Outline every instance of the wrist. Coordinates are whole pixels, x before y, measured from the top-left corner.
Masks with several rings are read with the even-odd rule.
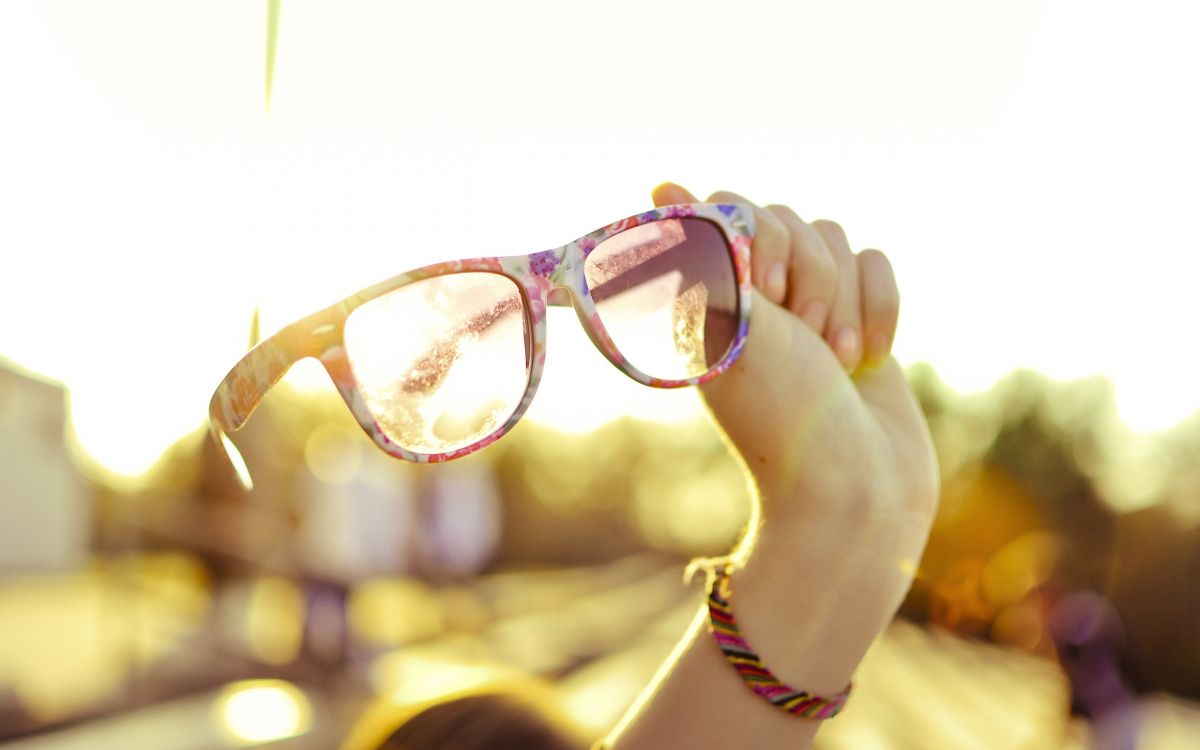
[[[745,637],[781,680],[811,692],[834,696],[850,683],[856,668],[887,619],[871,614],[873,597],[861,595],[855,573],[861,566],[831,536],[804,529],[791,536],[777,534],[766,524],[743,568],[736,571],[731,578],[735,612]]]
[[[781,710],[794,715],[818,719],[832,718],[841,712],[851,692],[850,679],[840,691],[819,691],[794,685],[779,678],[743,634],[734,610],[731,577],[736,570],[736,564],[716,561],[709,571],[707,603],[710,634],[731,667],[738,673],[751,691]],[[820,677],[813,677],[813,670],[809,669],[810,680],[820,681]]]
[[[928,529],[927,518],[904,511],[901,505],[868,493],[864,495],[849,494],[811,501],[805,498],[778,501],[776,496],[764,496],[762,518],[755,538],[748,544],[744,567],[735,573],[730,584],[736,593],[737,614],[748,639],[783,680],[826,695],[844,688],[872,643],[891,620],[909,588]]]

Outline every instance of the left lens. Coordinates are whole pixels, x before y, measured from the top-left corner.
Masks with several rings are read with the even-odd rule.
[[[467,272],[429,278],[409,283],[368,302],[353,311],[345,322],[344,339],[347,359],[370,411],[389,439],[411,452],[427,455],[447,453],[475,444],[498,430],[517,409],[528,385],[528,335],[522,295],[515,282],[505,276],[484,272]]]
[[[633,227],[602,242],[588,254],[584,267],[586,280],[602,324],[619,351],[632,366],[654,379],[681,380],[702,375],[721,361],[733,345],[739,321],[739,292],[732,254],[722,231],[714,224],[702,218],[688,217],[656,221]]]

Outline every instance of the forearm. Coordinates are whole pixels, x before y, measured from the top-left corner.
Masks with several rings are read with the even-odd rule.
[[[754,209],[760,232],[753,247],[756,289],[769,288],[768,298],[755,291],[753,321],[742,357],[727,373],[701,387],[711,413],[753,477],[761,497],[758,534],[742,548],[727,599],[742,636],[776,679],[798,691],[833,698],[845,689],[868,648],[895,613],[913,578],[937,504],[937,469],[926,423],[899,367],[887,352],[895,333],[899,297],[887,258],[877,251],[851,252],[841,228],[829,222],[806,223],[786,208]],[[615,750],[795,748],[809,745],[822,721],[791,715],[753,692],[708,633],[703,606],[653,687],[632,710],[614,739]],[[776,261],[791,268],[786,286],[763,284]],[[744,648],[719,611],[724,646],[732,651]],[[656,193],[656,200],[690,195],[673,187]],[[858,342],[873,342],[865,361]],[[731,194],[714,194],[714,199],[745,200]]]
[[[749,551],[745,566],[734,573],[732,605],[744,637],[782,681],[813,693],[834,696],[848,684],[862,653],[857,639],[848,639],[827,613],[838,608],[837,577],[803,575],[804,567],[826,567],[828,558],[836,553],[828,542],[806,538],[802,529],[795,534],[773,534],[767,526]],[[821,722],[789,715],[751,692],[717,647],[707,627],[707,607],[702,607],[654,686],[635,709],[613,747],[623,750],[675,747],[724,749],[737,747],[786,748],[807,747]]]
[[[743,565],[733,574],[731,606],[743,636],[779,680],[795,688],[823,696],[835,696],[848,685],[867,650],[892,617],[907,590],[928,530],[929,516],[925,510],[912,510],[899,493],[881,501],[879,488],[848,489],[844,495],[816,500],[791,496],[765,496],[760,532],[742,548]],[[822,721],[788,715],[751,692],[720,651],[706,627],[707,609],[703,607],[653,688],[632,712],[614,747],[620,750],[672,747],[705,748],[794,748],[808,745]],[[837,507],[838,513],[821,513],[819,520],[805,514],[816,506]],[[873,493],[868,500],[853,495],[859,492]]]
[[[770,706],[749,690],[725,660],[706,631],[707,612],[702,608],[669,663],[669,673],[661,675],[652,692],[634,709],[609,746],[615,750],[661,750],[665,748],[686,748],[698,750],[725,750],[744,747],[765,748],[807,748],[820,722],[796,718]]]

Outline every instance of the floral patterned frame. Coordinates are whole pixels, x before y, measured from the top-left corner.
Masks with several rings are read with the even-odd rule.
[[[552,290],[565,289],[589,338],[611,363],[634,380],[653,387],[672,388],[701,384],[724,372],[741,354],[747,335],[751,302],[750,250],[755,230],[752,208],[743,204],[682,204],[661,207],[609,224],[565,245],[533,254],[442,262],[416,269],[369,287],[337,303],[290,324],[254,347],[233,367],[213,394],[210,404],[210,428],[217,443],[223,447],[245,488],[252,488],[248,469],[228,434],[241,428],[266,394],[298,360],[310,357],[319,359],[363,431],[383,450],[394,457],[421,463],[441,462],[464,456],[493,443],[509,431],[525,413],[539,385],[544,364],[546,335],[545,312]],[[343,340],[344,324],[351,312],[365,303],[409,283],[430,277],[463,272],[492,272],[513,280],[521,291],[528,325],[531,330],[527,388],[512,415],[494,431],[471,445],[446,453],[423,454],[411,452],[392,441],[367,407],[346,355]],[[650,377],[629,363],[613,343],[599,317],[584,276],[584,258],[603,241],[633,227],[663,219],[696,217],[708,220],[721,230],[730,247],[739,286],[739,321],[734,340],[724,358],[703,374],[685,379],[667,380]]]

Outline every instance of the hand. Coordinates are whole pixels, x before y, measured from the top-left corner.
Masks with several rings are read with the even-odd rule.
[[[752,276],[755,288],[747,347],[730,371],[701,388],[709,409],[754,478],[760,501],[760,526],[740,550],[745,566],[732,577],[733,606],[746,638],[781,680],[811,692],[834,695],[846,686],[870,644],[893,617],[912,581],[937,506],[938,470],[925,421],[890,349],[897,323],[899,297],[889,261],[874,249],[853,253],[840,226],[826,220],[807,223],[785,206],[754,207],[758,234],[752,248]],[[704,633],[695,626],[671,673],[629,723],[615,747],[794,747],[810,738],[820,722],[798,720],[772,708],[745,689]],[[653,192],[656,205],[698,201],[682,187],[666,183]],[[734,193],[719,192],[707,201],[751,203]]]

